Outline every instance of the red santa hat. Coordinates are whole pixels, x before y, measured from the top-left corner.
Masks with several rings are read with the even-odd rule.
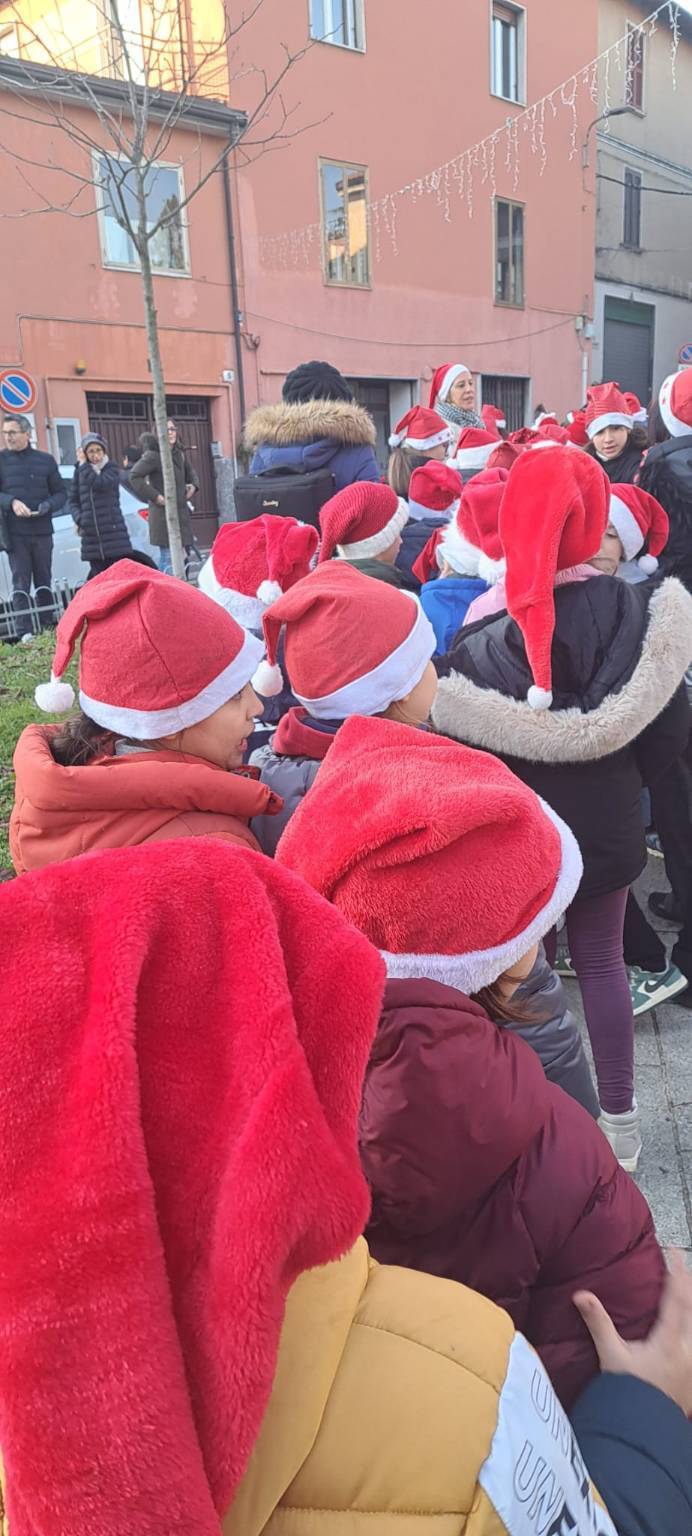
[[[433,374],[431,384],[429,402],[429,408],[433,410],[438,400],[444,403],[448,400],[450,390],[457,379],[463,375],[470,374],[470,370],[466,365],[459,363],[445,363],[437,368]]]
[[[417,468],[411,477],[409,488],[408,507],[410,517],[416,520],[421,520],[432,515],[454,517],[458,509],[462,490],[462,483],[458,471],[448,465],[431,459],[424,465]]]
[[[585,426],[590,441],[600,432],[609,426],[621,426],[631,430],[633,422],[626,400],[618,384],[610,382],[590,387],[588,392],[585,416]]]
[[[25,875],[0,890],[3,949],[0,1014],[3,1067],[0,1208],[3,1260],[0,1371],[4,1503],[15,1532],[219,1535],[261,1430],[274,1382],[287,1294],[301,1272],[338,1260],[354,1245],[369,1215],[368,1191],[358,1160],[357,1126],[363,1079],[380,1012],[385,966],[369,941],[292,874],[261,855],[209,838],[104,851]]]
[[[521,446],[508,440],[505,440],[497,444],[487,461],[487,470],[500,469],[510,471],[524,450]]]
[[[468,427],[462,431],[458,441],[454,462],[462,474],[477,471],[486,467],[488,459],[498,445],[498,436],[480,428]]]
[[[672,437],[678,437],[692,433],[692,368],[688,367],[666,378],[661,387],[659,394],[659,405],[664,425]]]
[[[492,404],[483,404],[480,414],[487,431],[499,437],[500,432],[506,429],[507,423],[504,411]]]
[[[125,559],[81,587],[58,623],[51,683],[38,686],[34,694],[39,708],[50,713],[63,713],[75,703],[72,687],[60,681],[71,660],[77,640],[81,638],[79,674],[79,702],[83,712],[106,730],[139,740],[155,740],[205,720],[249,683],[262,654],[262,642],[241,627],[222,607],[188,584]]]
[[[578,891],[583,866],[575,837],[557,815],[497,759],[440,736],[387,721],[352,719],[340,729],[310,793],[292,817],[280,841],[276,858],[337,906],[342,914],[380,949],[391,977],[431,979],[472,994],[493,983],[549,931]]]
[[[436,447],[450,443],[453,435],[450,428],[435,411],[416,405],[410,409],[399,422],[388,440],[391,449],[402,447],[408,448],[416,452],[425,452]]]
[[[275,603],[263,618],[267,658],[252,681],[265,698],[280,691],[284,681],[276,660],[282,628],[285,633],[285,666],[292,692],[315,719],[343,719],[352,714],[379,714],[412,691],[420,680],[436,648],[435,632],[413,594],[373,580],[342,561],[323,563]]]
[[[538,432],[535,428],[530,427],[524,427],[509,434],[508,441],[513,445],[521,449],[527,448],[541,439]]]
[[[505,573],[506,565],[499,533],[499,520],[501,503],[510,475],[505,469],[488,469],[478,474],[465,486],[455,524],[446,533],[442,548],[450,564],[454,564],[452,539],[458,529],[463,539],[478,550],[477,575],[489,585],[494,585]],[[452,557],[447,551],[452,548]]]
[[[538,412],[533,424],[534,430],[538,430],[543,423],[548,424],[559,425],[558,415],[554,412],[546,411]]]
[[[569,431],[551,418],[542,421],[537,430],[537,435],[540,441],[539,445],[535,443],[529,446],[535,447],[547,443],[561,445],[567,445],[570,441]]]
[[[633,484],[622,484],[616,483],[611,485],[609,520],[617,532],[623,547],[625,561],[635,560],[646,542],[649,552],[639,557],[638,564],[647,575],[653,574],[658,568],[658,556],[663,552],[669,537],[669,520],[665,511],[656,498]]]
[[[586,428],[586,415],[585,410],[577,410],[568,414],[568,433],[570,441],[577,447],[582,448],[588,446],[589,440],[588,434]]]
[[[293,518],[265,514],[248,522],[224,524],[215,538],[210,555],[200,571],[198,581],[199,588],[229,612],[247,628],[259,629],[265,609],[309,571],[318,548],[319,537],[316,529]]]
[[[439,575],[441,567],[437,552],[447,529],[442,525],[434,529],[423,549],[412,565],[412,572],[414,576],[422,586],[431,580],[436,579]]]
[[[408,505],[388,485],[374,482],[356,482],[344,488],[322,506],[319,517],[322,539],[319,556],[319,563],[329,560],[336,550],[344,559],[366,559],[375,557],[391,547],[408,520]]]
[[[591,559],[598,552],[609,517],[610,486],[603,469],[591,456],[563,447],[547,447],[543,453],[525,453],[512,471],[500,508],[500,536],[507,563],[505,586],[508,610],[520,628],[534,682],[528,693],[528,705],[537,710],[548,709],[552,702],[551,650],[555,623],[554,582],[556,573]]]

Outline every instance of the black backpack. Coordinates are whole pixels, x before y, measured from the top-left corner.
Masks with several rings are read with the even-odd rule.
[[[326,468],[306,472],[288,467],[278,467],[255,474],[240,475],[235,482],[234,493],[237,520],[243,522],[252,520],[264,514],[293,517],[302,522],[319,528],[319,512],[323,505],[335,494],[334,474]]]

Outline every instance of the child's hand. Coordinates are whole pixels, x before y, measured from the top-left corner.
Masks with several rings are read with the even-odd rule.
[[[692,1274],[688,1271],[683,1255],[674,1250],[670,1256],[670,1271],[667,1277],[657,1321],[646,1341],[628,1342],[622,1339],[600,1301],[591,1292],[577,1292],[573,1299],[594,1342],[602,1371],[634,1376],[656,1387],[673,1400],[689,1418],[692,1413]]]

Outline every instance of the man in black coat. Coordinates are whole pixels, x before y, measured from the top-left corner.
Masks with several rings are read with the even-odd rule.
[[[0,453],[0,511],[4,512],[9,536],[9,558],[13,583],[17,631],[21,641],[31,641],[32,627],[29,596],[33,579],[37,607],[41,610],[41,628],[53,623],[53,603],[51,587],[53,536],[52,517],[61,510],[67,500],[67,488],[60,475],[55,458],[30,446],[30,422],[24,416],[4,416],[2,429],[4,448]]]

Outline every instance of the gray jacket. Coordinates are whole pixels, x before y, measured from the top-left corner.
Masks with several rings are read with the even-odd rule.
[[[520,985],[511,1002],[524,1007],[528,1022],[501,1025],[523,1039],[539,1056],[548,1080],[560,1087],[587,1110],[594,1118],[598,1118],[600,1111],[598,1098],[578,1027],[568,1007],[562,980],[551,970],[541,946],[536,963],[527,980]]]
[[[263,816],[252,819],[251,828],[263,851],[270,856],[274,856],[280,837],[291,816],[312,785],[321,766],[320,762],[310,758],[281,756],[275,753],[269,743],[250,754],[250,765],[260,769],[260,780],[285,799],[283,808],[276,816]]]

